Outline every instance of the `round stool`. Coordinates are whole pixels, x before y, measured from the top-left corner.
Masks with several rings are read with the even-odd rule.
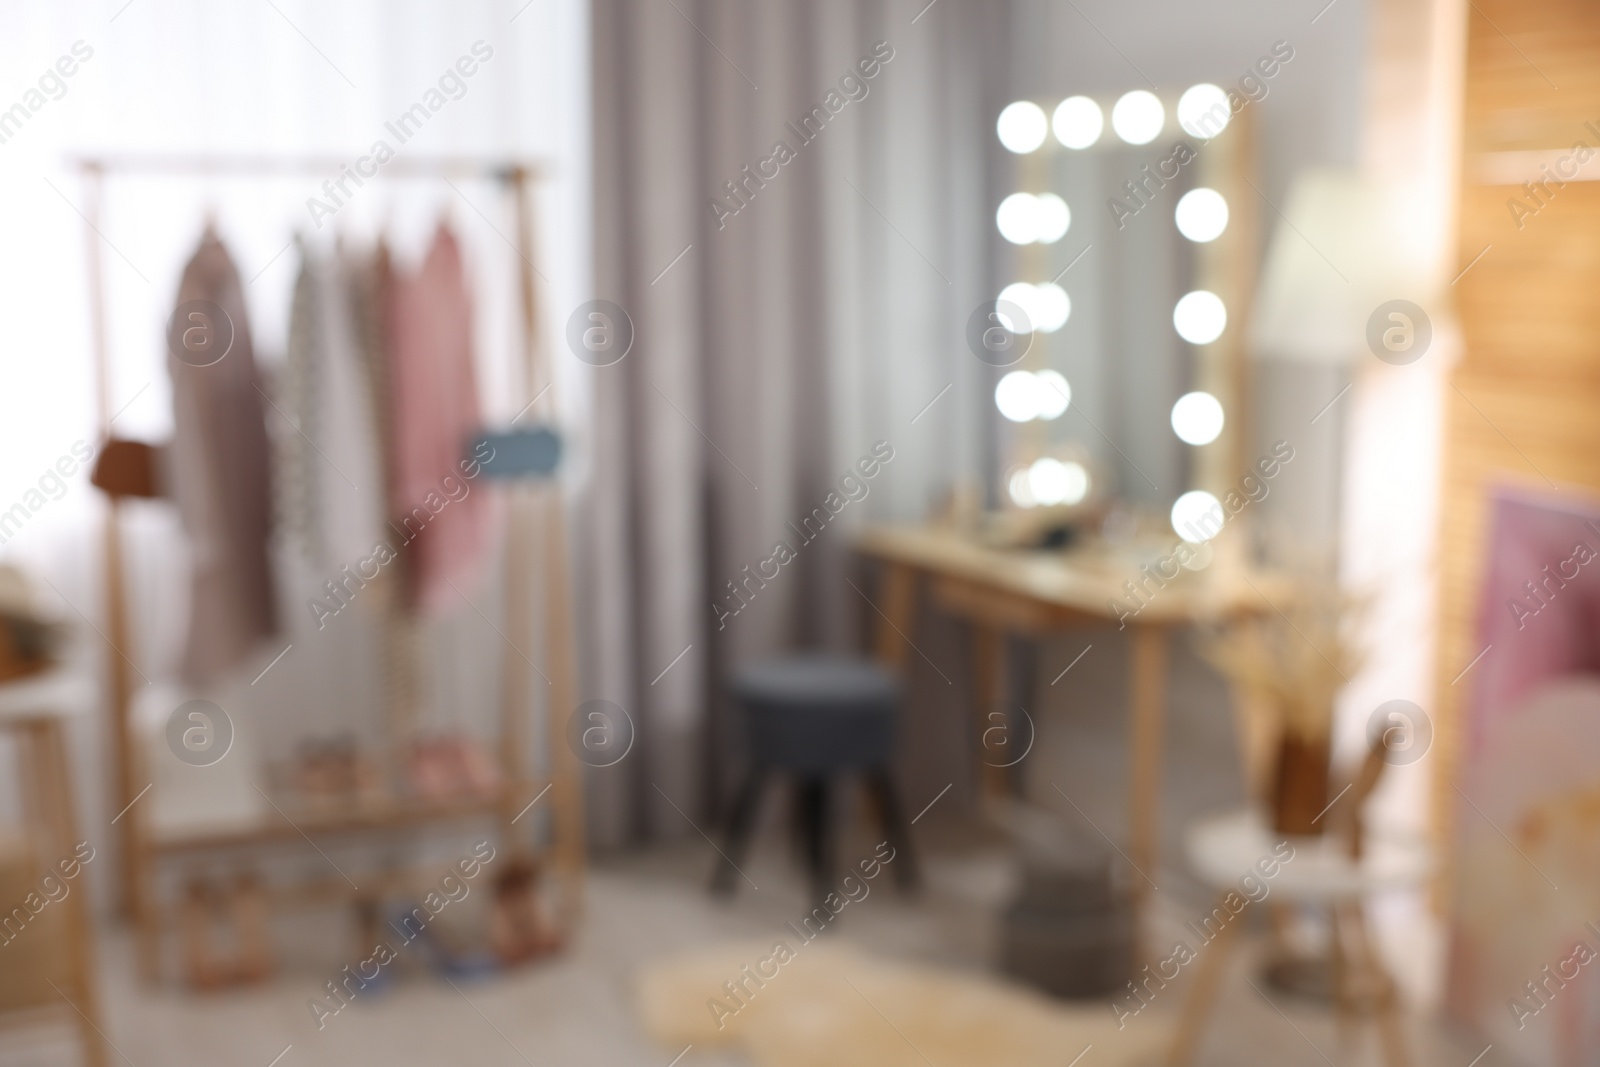
[[[917,884],[908,828],[888,771],[895,730],[900,685],[894,675],[867,661],[831,656],[805,656],[762,662],[738,672],[731,689],[744,714],[751,768],[731,808],[724,862],[717,864],[711,884],[714,891],[731,892],[749,841],[765,785],[775,772],[787,772],[797,780],[799,815],[814,892],[819,898],[834,889],[834,838],[831,824],[829,791],[834,777],[850,772],[862,775],[880,811],[885,835],[897,855],[893,867],[903,889]]]
[[[1203,880],[1219,893],[1213,915],[1230,915],[1225,900],[1236,896],[1243,875],[1265,874],[1267,860],[1275,873],[1261,881],[1279,904],[1325,907],[1331,919],[1333,992],[1341,1041],[1357,1015],[1367,1016],[1376,1024],[1386,1064],[1402,1067],[1408,1062],[1396,986],[1368,932],[1365,914],[1366,898],[1385,891],[1420,888],[1433,873],[1433,858],[1427,841],[1393,832],[1365,835],[1360,857],[1352,857],[1350,842],[1333,833],[1312,837],[1281,834],[1271,829],[1262,813],[1250,809],[1202,819],[1189,828],[1186,841],[1190,860]],[[1193,1060],[1219,987],[1229,951],[1242,922],[1228,922],[1213,938],[1187,994],[1166,1063],[1181,1066]],[[1279,864],[1277,848],[1286,842],[1293,847],[1292,859]],[[1366,998],[1355,993],[1363,984],[1372,991]],[[1355,806],[1365,795],[1345,802]]]

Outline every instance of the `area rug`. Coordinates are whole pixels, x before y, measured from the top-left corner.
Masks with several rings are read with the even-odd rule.
[[[843,941],[809,943],[793,936],[784,941],[729,943],[655,961],[642,967],[637,984],[645,1029],[666,1048],[732,1046],[742,1049],[758,1067],[1034,1067],[1046,1064],[1068,1065],[1092,1047],[1095,1067],[1159,1063],[1171,1032],[1162,1018],[1144,1018],[1122,1028],[1105,1004],[1069,1005],[985,974],[893,961],[871,956]]]

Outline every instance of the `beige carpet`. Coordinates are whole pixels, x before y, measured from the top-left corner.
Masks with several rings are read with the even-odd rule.
[[[865,954],[839,939],[807,943],[787,936],[794,958],[778,965],[772,942],[733,942],[657,960],[640,968],[640,1006],[646,1031],[665,1047],[733,1045],[743,1049],[759,1067],[1026,1067],[1050,1063],[1067,1065],[1092,1045],[1096,1066],[1156,1064],[1170,1032],[1157,1018],[1122,1031],[1105,1005],[1070,1006],[981,973],[898,963]],[[743,986],[735,998],[723,984],[730,981]]]

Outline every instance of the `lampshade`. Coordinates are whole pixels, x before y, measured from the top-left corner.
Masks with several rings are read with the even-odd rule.
[[[1352,171],[1308,170],[1295,178],[1270,244],[1253,311],[1250,340],[1259,358],[1318,363],[1346,363],[1366,352],[1367,321],[1380,304],[1397,299],[1409,300],[1426,309],[1434,308],[1440,287],[1424,256],[1426,235],[1419,231],[1419,213],[1408,211],[1397,191],[1372,183]]]

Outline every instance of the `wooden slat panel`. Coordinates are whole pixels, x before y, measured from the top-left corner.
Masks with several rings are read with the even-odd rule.
[[[1459,270],[1484,253],[1453,286],[1465,344],[1464,358],[1452,373],[1445,414],[1446,447],[1439,545],[1439,612],[1434,796],[1436,825],[1445,842],[1452,839],[1463,700],[1473,681],[1467,666],[1477,655],[1477,611],[1486,550],[1486,493],[1503,481],[1600,489],[1600,182],[1574,182],[1554,190],[1537,213],[1515,222],[1507,199],[1530,200],[1520,186],[1464,184],[1460,194]],[[1463,145],[1470,184],[1475,152],[1563,149],[1580,140],[1600,149],[1600,136],[1584,124],[1600,125],[1600,5],[1581,0],[1474,0],[1469,10]]]
[[[1600,6],[1586,0],[1474,0],[1468,12],[1468,44],[1464,147],[1467,152],[1562,147],[1570,145],[1585,123],[1597,117],[1593,103],[1600,95]]]

